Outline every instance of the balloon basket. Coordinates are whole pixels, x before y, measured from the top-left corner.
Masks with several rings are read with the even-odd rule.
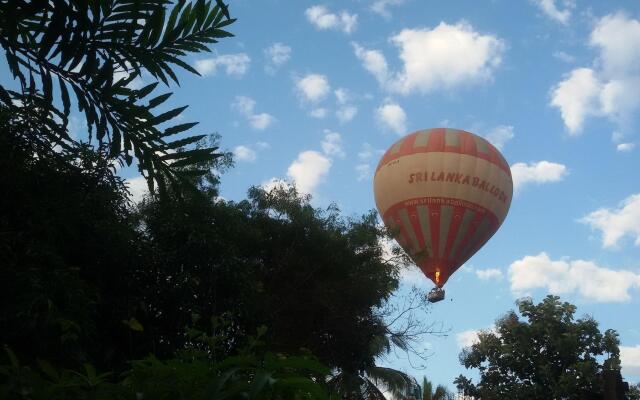
[[[427,300],[431,303],[435,303],[440,301],[444,299],[445,297],[445,293],[444,289],[438,287],[434,287],[427,295]]]

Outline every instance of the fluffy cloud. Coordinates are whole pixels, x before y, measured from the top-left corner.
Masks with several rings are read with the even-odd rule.
[[[406,114],[400,105],[391,102],[381,106],[376,109],[375,114],[377,121],[387,128],[400,135],[405,134],[407,129],[406,124]]]
[[[619,143],[621,144],[617,144],[616,149],[620,152],[628,152],[632,151],[635,147],[635,143]]]
[[[255,129],[260,130],[264,130],[274,122],[275,122],[275,118],[267,113],[261,113],[257,114],[249,115],[249,121],[251,126]]]
[[[456,334],[456,340],[457,344],[460,349],[471,346],[479,342],[478,334],[482,331],[478,330],[468,330]]]
[[[277,42],[272,45],[268,47],[264,50],[264,55],[267,61],[264,67],[266,72],[270,74],[274,74],[277,70],[289,60],[291,55],[292,49],[288,46],[282,43]]]
[[[368,50],[364,48],[356,43],[353,43],[354,50],[357,57],[362,63],[363,67],[375,77],[381,85],[386,85],[389,78],[389,70],[388,65],[384,56],[379,50]]]
[[[343,142],[340,134],[329,130],[325,130],[325,136],[321,144],[322,149],[325,155],[330,156],[344,157],[345,153],[343,147]]]
[[[640,72],[640,21],[630,18],[622,12],[605,16],[599,20],[591,34],[590,40],[590,44],[595,47],[600,51],[600,56],[598,62],[602,67],[603,72],[606,77],[618,77],[628,75],[634,75]]]
[[[295,161],[292,162],[287,171],[288,177],[292,179],[299,191],[303,193],[312,194],[317,186],[323,181],[331,168],[332,162],[328,157],[316,151],[307,150],[300,153]]]
[[[452,25],[442,22],[433,29],[405,29],[389,40],[398,48],[403,67],[399,72],[391,73],[384,55],[379,51],[366,49],[354,43],[354,50],[366,70],[373,74],[380,83],[388,90],[404,94],[416,92],[424,93],[439,89],[446,89],[469,83],[474,83],[491,79],[493,72],[501,62],[501,57],[505,47],[502,40],[493,35],[484,35],[474,31],[472,26],[465,22]]]
[[[135,203],[139,203],[148,193],[148,187],[146,179],[142,175],[137,177],[131,178],[125,180],[128,190],[130,194],[130,199]]]
[[[603,247],[608,248],[615,248],[620,240],[625,236],[629,236],[635,240],[635,245],[640,246],[640,215],[640,193],[629,196],[621,202],[616,209],[602,208],[592,212],[585,216],[580,221],[590,226],[590,227],[601,231]]]
[[[578,68],[573,70],[561,81],[552,88],[550,105],[558,108],[565,125],[570,134],[579,134],[587,117],[606,117],[623,126],[628,125],[631,118],[640,106],[640,99],[634,93],[640,92],[640,21],[630,18],[622,12],[605,16],[598,21],[591,34],[589,44],[597,49],[600,55],[593,61],[594,68]]]
[[[277,178],[272,178],[268,180],[263,182],[262,181],[261,187],[267,192],[269,192],[275,189],[285,189],[285,190],[291,187],[290,183],[284,180]]]
[[[567,175],[567,169],[565,165],[546,161],[540,161],[528,164],[524,163],[516,163],[511,166],[512,178],[513,178],[514,188],[516,191],[521,188],[526,184],[531,183],[544,183],[561,181]]]
[[[502,150],[505,144],[514,137],[514,127],[509,125],[499,125],[488,132],[484,137],[498,149]]]
[[[581,68],[573,70],[566,79],[558,83],[552,90],[552,96],[551,105],[560,109],[562,118],[570,134],[575,135],[581,133],[582,126],[586,117],[593,115],[598,115],[600,107],[599,100],[600,94],[602,90],[602,85],[595,76],[595,72],[589,68]]]
[[[256,160],[256,152],[252,149],[246,146],[242,145],[235,147],[233,151],[234,157],[235,159],[239,161],[252,162]]]
[[[358,14],[350,14],[344,10],[337,14],[330,12],[324,5],[316,5],[309,8],[305,11],[305,15],[310,23],[320,30],[338,30],[348,34],[352,33],[356,29]]]
[[[512,293],[520,295],[534,289],[545,289],[554,294],[578,294],[584,298],[599,302],[621,302],[630,300],[630,289],[640,289],[640,274],[624,270],[617,270],[601,267],[590,261],[578,260],[551,260],[547,254],[543,252],[534,256],[527,256],[512,263],[509,268],[509,275]]]
[[[560,10],[556,1],[557,0],[532,0],[544,13],[546,15],[550,18],[562,24],[567,24],[571,16],[571,10],[574,6],[573,1],[563,0],[564,9]]]
[[[196,60],[195,63],[195,69],[201,74],[205,76],[208,75],[216,75],[218,67],[222,67],[227,75],[239,77],[245,74],[249,68],[250,58],[246,53],[238,53],[236,54],[230,54],[220,55],[212,58]]]
[[[624,375],[629,375],[633,376],[640,377],[640,345],[636,345],[635,347],[625,346],[620,346],[620,357],[621,361],[622,371]]]
[[[376,0],[371,4],[370,8],[373,12],[382,16],[385,18],[391,18],[391,13],[387,10],[391,6],[398,6],[404,3],[406,0]]]
[[[350,100],[351,96],[348,90],[343,88],[339,88],[334,91],[334,94],[336,98],[337,103],[342,105],[347,103]]]
[[[317,102],[326,98],[330,91],[330,87],[328,79],[326,76],[319,74],[309,74],[297,80],[295,84],[298,92],[304,100],[311,102]]]
[[[241,114],[245,116],[252,127],[257,130],[263,130],[267,128],[275,122],[275,118],[271,115],[267,113],[254,113],[256,102],[252,98],[245,96],[236,96],[234,101],[231,107]]]
[[[354,106],[348,105],[349,106],[344,106],[339,108],[336,112],[336,116],[341,123],[345,123],[351,121],[357,114],[358,109]]]
[[[487,269],[483,270],[475,270],[475,273],[478,278],[482,280],[495,280],[502,279],[503,274],[501,270],[497,269]]]

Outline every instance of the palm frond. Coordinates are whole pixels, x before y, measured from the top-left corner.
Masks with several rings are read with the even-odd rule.
[[[420,386],[414,378],[404,372],[389,368],[376,366],[368,369],[367,368],[366,375],[376,386],[383,387],[391,393],[395,398],[404,399],[411,396],[416,397],[420,390]]]

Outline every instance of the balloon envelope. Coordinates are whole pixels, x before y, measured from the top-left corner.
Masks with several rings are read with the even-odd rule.
[[[497,149],[486,140],[472,133],[455,129],[437,128],[415,132],[404,137],[390,147],[379,162],[374,179],[374,191],[377,208],[385,224],[391,231],[402,248],[422,270],[440,288],[454,272],[486,243],[504,221],[511,203],[513,184],[509,165]]]

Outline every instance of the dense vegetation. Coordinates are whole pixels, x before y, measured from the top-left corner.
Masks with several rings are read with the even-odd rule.
[[[455,382],[461,390],[483,399],[602,399],[608,385],[620,390],[623,386],[619,379],[620,364],[618,334],[612,330],[600,332],[597,322],[590,317],[574,319],[576,307],[566,302],[561,302],[557,296],[547,296],[541,303],[535,304],[527,297],[516,302],[520,313],[525,320],[521,320],[516,311],[511,311],[495,322],[495,329],[479,333],[479,342],[464,350],[460,355],[460,361],[467,368],[478,368],[481,381],[476,385],[462,375]]]
[[[34,1],[0,0],[0,41],[14,80],[0,85],[0,184],[5,194],[0,199],[0,342],[6,347],[0,359],[0,398],[244,398],[325,397],[331,390],[362,398],[365,392],[383,396],[372,382],[381,383],[400,396],[416,390],[417,382],[403,373],[375,366],[375,359],[395,345],[406,349],[417,325],[396,330],[385,323],[385,306],[398,284],[398,265],[385,259],[380,243],[384,235],[373,213],[349,220],[340,216],[338,208],[316,209],[293,188],[251,189],[245,202],[226,202],[217,197],[218,173],[231,165],[230,155],[218,150],[219,136],[186,134],[196,123],[169,124],[185,107],[156,112],[169,98],[171,93],[153,94],[160,86],[179,81],[174,66],[198,74],[183,59],[190,53],[210,50],[207,46],[231,35],[226,29],[234,22],[222,1],[167,2],[163,0],[65,1]],[[148,182],[151,194],[138,204],[131,204],[125,182],[117,174],[118,167],[137,166]],[[73,109],[84,114],[88,128],[87,137],[71,137],[68,124]],[[137,89],[132,83],[143,75],[148,84]]]

